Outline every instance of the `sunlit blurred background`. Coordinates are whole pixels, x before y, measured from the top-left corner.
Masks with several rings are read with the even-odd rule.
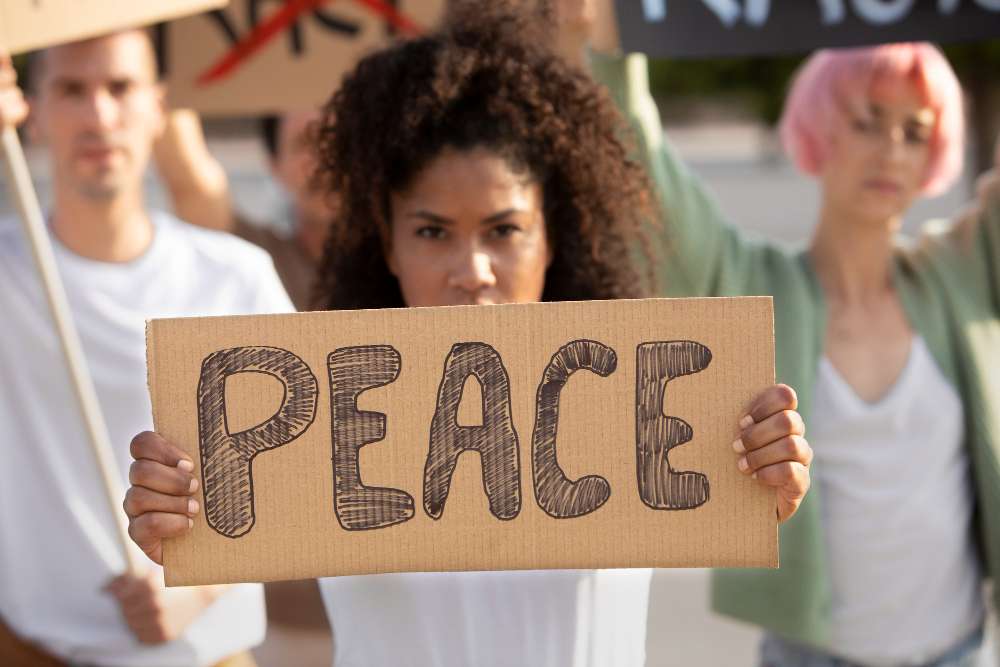
[[[672,62],[654,59],[650,64],[651,87],[659,104],[666,131],[684,159],[705,182],[733,223],[743,229],[793,243],[807,240],[819,208],[817,184],[797,174],[782,153],[774,130],[788,81],[802,56]],[[747,667],[754,666],[760,630],[711,613],[709,609],[709,570],[660,570],[654,574],[648,623],[647,664],[710,667]],[[944,48],[967,92],[970,139],[964,177],[942,196],[918,202],[905,218],[904,230],[913,234],[926,219],[952,216],[970,199],[974,177],[989,166],[1000,123],[1000,40]],[[253,119],[213,118],[203,121],[210,150],[228,172],[236,209],[247,219],[262,225],[289,226],[289,203],[268,172],[267,154],[260,136],[259,122]],[[267,642],[254,653],[262,667],[288,665],[328,667],[332,655],[327,627],[292,627],[271,623]],[[49,163],[42,149],[26,144],[29,163],[43,206],[49,201]],[[169,209],[171,204],[154,170],[147,180],[148,201],[154,206]],[[0,215],[14,212],[7,190],[0,187]]]

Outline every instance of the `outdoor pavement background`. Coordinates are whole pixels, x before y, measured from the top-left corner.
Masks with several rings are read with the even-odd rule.
[[[706,183],[731,221],[747,231],[792,242],[808,239],[818,210],[818,188],[813,181],[800,177],[778,153],[773,133],[754,123],[733,123],[671,127],[667,130],[683,156]],[[649,666],[752,667],[761,633],[756,628],[711,614],[708,601],[709,571],[697,570],[659,570],[654,574],[649,615],[647,649]],[[285,224],[287,206],[277,185],[268,177],[266,156],[259,142],[250,137],[210,136],[209,147],[229,173],[237,208],[248,217],[266,224]],[[255,652],[262,667],[285,665],[328,667],[330,652],[329,638],[314,632],[272,626],[267,642]],[[908,215],[903,230],[913,233],[926,218],[952,216],[968,198],[972,188],[965,180],[940,197],[919,202]],[[28,147],[29,160],[44,207],[49,200],[48,184],[50,167],[43,150]],[[154,172],[147,181],[151,205],[170,208]],[[13,210],[6,189],[0,190],[0,215]]]

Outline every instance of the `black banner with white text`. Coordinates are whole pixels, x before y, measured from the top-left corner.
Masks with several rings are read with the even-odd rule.
[[[1000,0],[615,0],[623,46],[627,52],[643,52],[652,56],[678,58],[742,56],[806,52],[819,48],[853,46],[906,41],[963,42],[1000,38]]]

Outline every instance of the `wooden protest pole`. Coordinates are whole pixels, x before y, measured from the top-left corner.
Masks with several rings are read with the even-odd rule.
[[[138,578],[145,575],[147,567],[131,544],[127,531],[127,524],[121,505],[123,494],[120,474],[111,447],[110,439],[69,307],[64,288],[59,275],[50,241],[22,148],[15,127],[5,126],[1,137],[3,158],[10,178],[10,190],[20,214],[35,260],[83,420],[126,564],[126,574]]]

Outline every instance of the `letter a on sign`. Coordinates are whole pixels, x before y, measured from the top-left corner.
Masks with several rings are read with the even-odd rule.
[[[517,435],[512,424],[509,379],[499,354],[490,345],[472,342],[454,344],[447,358],[431,428],[429,451],[425,467],[424,488],[424,503],[427,514],[436,520],[441,517],[450,487],[451,477],[459,455],[468,450],[477,450],[482,458],[483,481],[492,514],[502,520],[514,519],[520,511],[519,456]],[[483,420],[481,426],[458,426],[457,415],[465,382],[469,375],[474,375],[483,386]]]

